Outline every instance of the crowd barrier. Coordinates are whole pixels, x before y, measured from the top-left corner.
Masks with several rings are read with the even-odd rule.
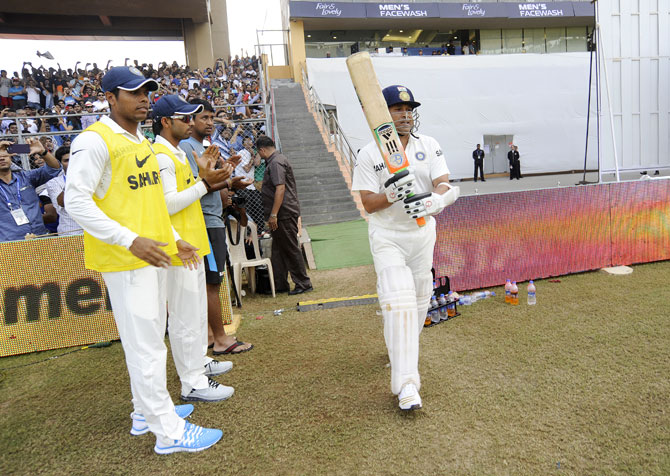
[[[435,276],[449,276],[451,289],[459,291],[501,285],[508,279],[523,281],[586,271],[607,267],[670,259],[670,181],[663,179],[613,183],[462,197],[437,217],[437,243],[434,256]]]
[[[104,283],[100,274],[84,268],[84,251],[83,236],[79,235],[0,243],[0,357],[58,348],[82,345],[118,339],[118,334]],[[224,323],[232,323],[232,309],[227,280],[221,288],[222,311]]]

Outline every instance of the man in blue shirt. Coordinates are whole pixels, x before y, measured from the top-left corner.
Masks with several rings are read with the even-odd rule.
[[[30,171],[12,171],[12,154],[7,149],[11,142],[5,141],[0,141],[0,241],[8,241],[23,240],[27,234],[42,235],[48,233],[43,221],[39,205],[40,201],[35,189],[60,174],[61,168],[60,162],[36,138],[28,141],[30,148],[30,154],[38,154],[44,158],[46,165]]]
[[[209,342],[214,355],[236,354],[248,351],[253,348],[253,344],[237,341],[234,336],[226,334],[223,325],[219,292],[225,271],[227,252],[222,200],[218,189],[214,189],[203,196],[200,200],[211,250],[211,256],[204,258],[208,306]],[[191,137],[180,142],[179,146],[186,154],[194,177],[198,177],[198,167],[194,155],[202,156],[205,151],[204,140],[211,135],[214,129],[214,111],[212,106],[209,102],[199,99],[193,99],[190,104],[199,104],[203,106],[202,112],[194,115],[193,125],[190,132]],[[226,188],[243,188],[252,183],[243,181],[244,177],[239,177],[234,179],[229,179]],[[240,156],[232,156],[230,164],[234,167],[239,163]]]

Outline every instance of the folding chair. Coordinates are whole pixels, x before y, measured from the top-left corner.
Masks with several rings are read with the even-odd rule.
[[[248,281],[251,292],[255,293],[256,287],[255,270],[256,266],[267,265],[273,298],[275,295],[275,285],[273,277],[273,270],[270,258],[259,258],[260,254],[258,251],[257,236],[254,245],[254,259],[247,259],[244,243],[246,234],[246,230],[240,230],[238,243],[232,244],[230,237],[238,236],[238,231],[239,223],[235,220],[231,219],[229,233],[226,237],[230,254],[230,258],[233,269],[233,276],[238,293],[241,297],[241,275],[243,270],[247,270]],[[255,225],[254,224],[252,230],[252,238]],[[249,226],[253,222],[249,222]]]

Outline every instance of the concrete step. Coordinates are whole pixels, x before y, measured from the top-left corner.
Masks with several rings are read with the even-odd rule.
[[[317,183],[314,181],[306,181],[301,183],[297,183],[298,195],[300,197],[302,193],[306,193],[317,192],[324,194],[329,194],[334,192],[338,193],[346,191],[348,192],[349,189],[343,179],[341,182],[333,181],[329,183]]]
[[[302,201],[300,202],[301,208],[301,213],[308,214],[315,214],[326,213],[349,210],[355,210],[356,208],[353,201],[346,203],[336,200],[332,200],[330,201],[324,201],[320,203],[312,203],[308,202],[303,205]]]
[[[299,199],[302,203],[302,201],[313,201],[324,200],[325,195],[324,195],[323,191],[319,190],[317,191],[301,191],[299,194]],[[327,195],[328,199],[339,200],[346,200],[352,198],[351,192],[345,188],[340,189],[342,190],[335,189],[329,190]]]
[[[347,211],[342,212],[335,212],[310,215],[302,214],[302,221],[304,225],[316,225],[341,222],[350,221],[362,218],[359,212]]]
[[[337,199],[319,200],[318,201],[304,200],[300,200],[301,211],[308,214],[322,213],[328,211],[333,211],[332,207],[339,208],[343,211],[346,210],[353,210],[357,208],[352,200],[346,201]]]

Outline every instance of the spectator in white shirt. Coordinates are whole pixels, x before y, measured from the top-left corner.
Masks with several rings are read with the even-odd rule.
[[[107,111],[109,108],[109,104],[107,100],[105,98],[105,94],[102,92],[98,92],[97,95],[97,100],[93,102],[93,110],[96,112],[103,111]]]
[[[69,235],[82,234],[84,230],[70,217],[65,208],[64,197],[64,193],[66,181],[66,175],[69,162],[70,150],[70,146],[63,146],[56,150],[55,155],[62,165],[62,173],[46,183],[46,190],[51,201],[59,217],[57,232],[61,235]]]

